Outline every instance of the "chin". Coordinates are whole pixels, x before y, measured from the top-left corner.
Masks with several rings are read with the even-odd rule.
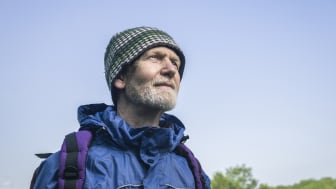
[[[176,102],[175,104],[175,101],[167,101],[165,102],[161,101],[157,102],[159,101],[155,102],[149,103],[152,108],[158,109],[163,111],[167,111],[172,110],[175,106]]]

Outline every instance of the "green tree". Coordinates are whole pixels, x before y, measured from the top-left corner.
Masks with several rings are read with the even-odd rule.
[[[253,178],[252,171],[252,169],[247,167],[243,164],[244,165],[240,165],[233,167],[227,169],[225,175],[221,173],[216,173],[213,178],[212,181],[211,185],[212,189],[256,189],[258,182],[257,180]]]
[[[281,186],[271,187],[264,184],[259,185],[259,189],[336,189],[336,179],[332,179],[332,178],[327,177],[319,180],[310,179],[302,180],[295,184],[286,186]]]
[[[258,182],[257,180],[253,178],[252,171],[252,169],[248,167],[247,168],[244,164],[239,166],[228,168],[226,171],[226,176],[231,180],[232,180],[244,189],[256,189]]]
[[[259,189],[274,189],[274,188],[265,184],[260,184],[259,187]]]
[[[211,182],[211,188],[214,189],[242,189],[239,185],[232,180],[231,180],[223,175],[222,173],[218,172],[216,172]]]
[[[226,169],[225,175],[219,172],[215,173],[214,177],[212,178],[211,187],[213,189],[336,189],[336,179],[328,177],[323,178],[319,180],[311,179],[302,180],[295,184],[286,186],[270,186],[266,184],[260,184],[258,187],[258,181],[255,179],[253,177],[251,168],[247,167],[243,164],[244,165],[240,165]]]

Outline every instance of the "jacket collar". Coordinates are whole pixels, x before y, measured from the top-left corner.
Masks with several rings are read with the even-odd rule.
[[[112,142],[122,148],[128,149],[131,148],[139,148],[148,152],[145,153],[157,153],[158,151],[162,152],[173,151],[175,148],[181,141],[183,137],[185,128],[181,121],[173,115],[163,114],[160,119],[160,128],[149,126],[141,128],[133,128],[129,125],[126,122],[123,118],[117,115],[115,107],[104,104],[91,104],[78,107],[78,120],[81,126],[81,129],[97,130],[102,128],[106,130],[109,135]]]

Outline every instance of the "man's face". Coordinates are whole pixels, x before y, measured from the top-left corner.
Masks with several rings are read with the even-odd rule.
[[[171,110],[175,106],[180,84],[180,76],[178,71],[181,63],[180,59],[173,50],[165,47],[157,47],[148,50],[139,57],[131,68],[126,74],[124,79],[125,85],[125,96],[128,101],[134,104],[144,106],[153,109],[166,111]]]

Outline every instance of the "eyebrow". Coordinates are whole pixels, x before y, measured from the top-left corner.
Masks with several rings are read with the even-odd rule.
[[[151,53],[161,55],[168,56],[168,53],[164,53],[158,50],[155,50],[151,51],[147,51],[145,54],[147,55]],[[180,57],[174,52],[176,51],[173,51],[175,54],[171,59],[175,61],[177,61],[181,62]]]

